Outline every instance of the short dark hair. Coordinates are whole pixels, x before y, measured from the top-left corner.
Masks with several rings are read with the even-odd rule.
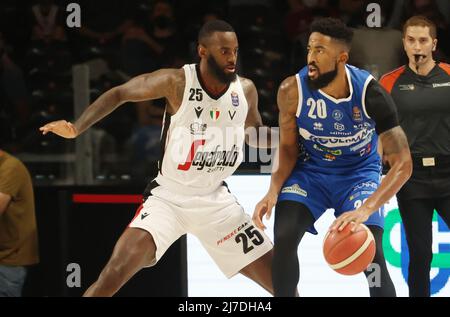
[[[429,29],[429,33],[432,39],[436,39],[437,35],[436,24],[426,17],[424,16],[416,15],[418,16],[413,16],[408,19],[403,26],[403,37],[405,37],[407,28],[411,26],[417,26],[428,27]]]
[[[218,32],[235,32],[232,26],[228,23],[222,20],[214,20],[206,23],[202,26],[199,32],[198,37],[198,43],[203,44],[205,43],[206,39],[210,37],[213,33]]]
[[[341,42],[345,43],[348,48],[350,48],[352,43],[353,35],[353,30],[345,25],[341,20],[327,17],[328,18],[319,18],[313,21],[310,27],[310,33],[317,32],[329,36],[334,39]]]

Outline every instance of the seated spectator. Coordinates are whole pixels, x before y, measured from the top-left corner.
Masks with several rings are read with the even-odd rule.
[[[179,38],[172,6],[167,1],[157,1],[147,16],[135,19],[132,26],[126,31],[123,37],[122,54],[123,66],[126,73],[131,76],[135,76],[139,74],[152,71],[164,67],[181,67],[184,63],[184,59],[187,49],[186,45]]]
[[[32,41],[41,41],[46,43],[50,43],[54,41],[65,41],[66,39],[65,32],[63,26],[61,11],[57,5],[53,4],[54,0],[40,0],[31,8],[32,20]]]

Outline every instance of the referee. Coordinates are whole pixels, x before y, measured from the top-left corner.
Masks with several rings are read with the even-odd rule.
[[[409,295],[413,297],[420,296],[425,297],[430,296],[430,269],[433,256],[432,251],[432,221],[433,211],[436,210],[446,223],[450,227],[450,65],[433,60],[432,52],[436,50],[437,41],[435,24],[423,16],[414,16],[407,20],[403,28],[403,45],[409,60],[408,64],[385,75],[380,79],[381,83],[392,96],[398,108],[401,126],[407,135],[413,159],[414,167],[412,176],[397,195],[399,207],[406,234],[410,257],[408,276]]]

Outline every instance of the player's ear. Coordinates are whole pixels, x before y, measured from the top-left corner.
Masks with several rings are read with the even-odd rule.
[[[432,50],[433,52],[436,51],[437,46],[437,42],[438,40],[437,39],[433,39],[433,45]]]
[[[199,57],[201,58],[205,58],[206,56],[206,47],[204,45],[200,44],[199,43],[197,49]]]
[[[344,51],[340,53],[338,60],[338,62],[343,63],[347,63],[348,59],[349,59],[349,55],[348,52]]]

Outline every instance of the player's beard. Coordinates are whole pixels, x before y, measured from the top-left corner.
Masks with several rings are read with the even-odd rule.
[[[337,71],[338,67],[336,62],[334,70],[321,74],[320,73],[316,79],[311,79],[308,75],[307,78],[308,86],[313,90],[317,90],[325,87],[333,81],[337,76]],[[317,66],[316,69],[318,69]]]
[[[224,69],[220,67],[216,60],[215,59],[211,54],[207,59],[207,63],[209,67],[209,69],[212,73],[214,77],[222,83],[227,85],[232,82],[236,80],[236,72],[230,73],[225,73]]]

